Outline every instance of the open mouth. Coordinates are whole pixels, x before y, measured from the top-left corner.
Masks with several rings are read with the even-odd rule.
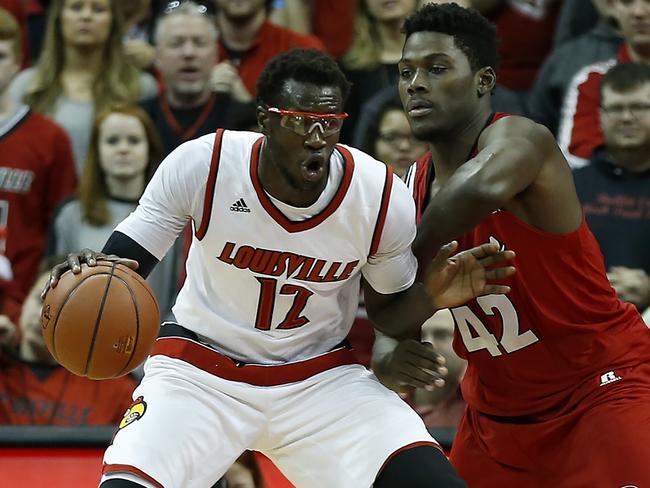
[[[325,164],[324,158],[320,156],[311,156],[301,167],[303,176],[306,180],[311,181],[316,181],[320,180],[324,172]]]

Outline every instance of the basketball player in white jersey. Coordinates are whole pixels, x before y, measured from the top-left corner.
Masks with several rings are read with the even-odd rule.
[[[133,214],[119,224],[101,254],[84,249],[53,270],[53,286],[63,271],[112,255],[137,261],[144,277],[164,255],[190,218],[195,232],[187,263],[187,277],[173,311],[178,323],[165,323],[145,368],[145,376],[133,395],[134,401],[105,455],[101,488],[209,488],[245,449],[263,451],[298,488],[465,487],[416,413],[355,360],[345,341],[357,309],[360,281],[364,277],[367,312],[382,332],[399,338],[414,335],[435,309],[463,303],[477,294],[508,292],[494,281],[513,273],[512,267],[485,268],[514,256],[488,245],[451,257],[455,246],[447,246],[436,259],[427,287],[415,282],[416,262],[409,248],[415,235],[414,203],[405,185],[383,164],[352,148],[337,144],[349,84],[335,62],[319,51],[298,49],[279,55],[268,64],[258,82],[258,121],[263,133],[221,131],[183,144],[162,163]]]

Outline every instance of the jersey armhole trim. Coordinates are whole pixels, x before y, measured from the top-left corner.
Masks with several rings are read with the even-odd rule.
[[[388,209],[390,198],[393,182],[393,172],[390,166],[386,165],[386,177],[379,210],[370,248],[369,257],[375,255],[378,249],[383,231]]]
[[[215,187],[221,152],[221,147],[224,133],[224,129],[218,129],[216,132],[210,167],[210,170],[206,187],[202,217],[200,226],[194,235],[201,241],[207,232],[213,204]]]
[[[164,486],[152,477],[143,471],[135,467],[129,465],[121,464],[104,464],[102,471],[102,474],[108,474],[129,473],[138,477],[152,484],[158,488],[164,488]]]

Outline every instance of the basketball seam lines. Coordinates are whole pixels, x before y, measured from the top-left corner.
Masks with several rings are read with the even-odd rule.
[[[94,351],[96,340],[97,335],[99,330],[99,326],[103,312],[103,310],[109,290],[111,281],[113,277],[117,263],[113,263],[109,277],[107,281],[106,286],[100,305],[94,329],[89,352],[87,357],[85,370],[83,375],[87,376],[88,374],[91,359]]]
[[[116,377],[122,376],[123,372],[127,370],[136,352],[139,338],[140,328],[139,312],[138,303],[136,298],[131,288],[125,280],[119,277],[114,278],[119,279],[125,284],[125,286],[131,296],[133,305],[135,309],[136,325],[135,337],[133,346],[132,351],[125,365],[119,372]]]
[[[67,303],[72,297],[77,289],[80,287],[83,282],[87,280],[91,276],[86,276],[81,280],[77,283],[73,289],[69,291],[57,312],[56,320],[54,322],[52,332],[52,356],[58,361],[58,355],[56,352],[56,328],[62,312],[64,308]]]

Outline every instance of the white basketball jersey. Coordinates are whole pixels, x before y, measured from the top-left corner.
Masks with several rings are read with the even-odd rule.
[[[361,272],[380,293],[392,293],[408,288],[415,279],[416,263],[410,252],[410,243],[415,233],[412,204],[408,191],[385,165],[357,150],[337,144],[329,164],[341,164],[342,178],[329,203],[315,215],[300,221],[289,220],[276,206],[260,184],[257,171],[264,139],[261,134],[218,130],[217,135],[200,138],[203,144],[212,137],[213,150],[200,213],[197,206],[192,212],[196,226],[186,265],[187,277],[173,310],[178,323],[210,341],[216,349],[238,360],[268,364],[305,359],[327,352],[345,339],[353,322],[358,303]],[[391,222],[392,228],[402,226],[401,236],[380,245],[387,217],[393,220],[399,215],[405,222]],[[138,239],[137,222],[128,220],[116,229],[126,233],[148,248],[146,238]],[[375,261],[381,263],[381,278],[369,271]],[[388,210],[396,205],[404,209],[398,212]]]

